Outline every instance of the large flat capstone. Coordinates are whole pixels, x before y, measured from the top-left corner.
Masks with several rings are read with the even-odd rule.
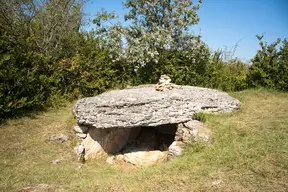
[[[84,126],[102,129],[107,128],[129,128],[147,126],[145,127],[156,126],[166,124],[175,124],[184,123],[190,121],[193,114],[197,112],[230,112],[240,107],[240,102],[236,99],[228,95],[227,93],[212,89],[189,86],[180,86],[163,92],[155,90],[155,85],[134,87],[129,89],[109,91],[94,97],[80,99],[75,105],[73,111],[75,117],[79,125]]]

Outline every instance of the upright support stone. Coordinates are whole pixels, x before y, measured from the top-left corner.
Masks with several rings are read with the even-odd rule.
[[[83,140],[82,144],[84,145],[85,149],[85,159],[94,158],[98,156],[100,154],[115,154],[119,152],[129,141],[135,139],[135,138],[139,133],[141,128],[130,129],[128,128],[116,129],[118,128],[106,129],[102,129],[90,128],[88,131],[87,137]]]

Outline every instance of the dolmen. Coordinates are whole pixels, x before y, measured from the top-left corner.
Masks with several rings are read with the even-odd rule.
[[[181,155],[185,144],[200,141],[211,141],[212,137],[211,131],[201,122],[194,119],[195,115],[203,113],[226,113],[231,112],[240,108],[240,102],[226,93],[217,90],[192,86],[181,86],[170,83],[171,79],[166,75],[162,75],[159,81],[156,85],[143,85],[129,88],[122,90],[114,90],[103,93],[94,97],[89,97],[78,100],[73,109],[73,113],[78,125],[73,128],[81,142],[78,147],[77,151],[80,159],[90,160],[99,157],[107,156],[107,162],[111,164],[119,162],[126,162],[138,166],[145,166],[154,164],[158,162],[165,161],[170,158]]]

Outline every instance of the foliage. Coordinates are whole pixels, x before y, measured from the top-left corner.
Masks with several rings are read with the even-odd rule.
[[[283,40],[281,45],[280,45],[281,41],[280,39],[270,44],[262,41],[263,35],[261,36],[258,35],[257,37],[260,42],[261,50],[258,50],[257,54],[252,60],[252,65],[249,70],[249,85],[254,87],[261,86],[269,88],[274,88],[279,90],[283,90],[288,91],[288,43],[286,39]],[[278,50],[277,46],[281,47]]]
[[[120,63],[113,63],[109,57],[107,50],[99,47],[98,40],[94,38],[92,34],[83,34],[85,41],[81,45],[81,49],[75,55],[70,58],[66,58],[61,60],[58,65],[58,74],[62,76],[58,77],[60,78],[62,83],[59,88],[63,94],[73,94],[71,97],[75,99],[81,96],[92,96],[104,92],[104,91],[113,87],[123,87],[128,78]]]
[[[5,0],[0,2],[0,20],[1,24],[0,35],[0,42],[1,46],[0,53],[0,77],[1,81],[0,86],[0,114],[2,117],[6,114],[10,115],[19,110],[25,109],[40,108],[45,106],[50,96],[59,92],[58,87],[59,82],[57,78],[58,74],[56,62],[60,58],[69,55],[65,47],[69,46],[69,51],[72,50],[72,41],[67,40],[73,33],[76,38],[76,33],[75,26],[79,26],[81,21],[80,12],[80,1],[71,0],[61,1],[48,0],[46,1],[19,1],[15,0],[9,1]]]
[[[125,26],[112,21],[119,17],[114,13],[109,13],[103,9],[94,20],[96,26],[96,32],[102,40],[103,45],[109,49],[110,56],[115,63],[126,63],[122,66],[130,73],[133,84],[137,84],[156,83],[161,74],[166,74],[170,76],[173,82],[178,84],[202,86],[211,87],[224,90],[241,90],[247,87],[246,81],[247,69],[246,65],[240,61],[236,60],[232,60],[225,62],[221,59],[215,60],[207,45],[201,41],[201,36],[195,36],[188,32],[189,26],[199,23],[199,18],[196,12],[200,7],[202,0],[194,7],[191,1],[166,0],[156,1],[128,1],[124,2],[123,6],[129,10],[124,19],[132,22]]]
[[[62,1],[58,0],[34,1],[18,1],[14,0],[10,1],[0,1],[0,23],[2,27],[0,29],[0,101],[0,114],[1,118],[12,115],[24,110],[42,108],[48,105],[54,106],[53,102],[57,100],[57,97],[73,99],[77,98],[82,95],[88,96],[100,93],[116,85],[121,86],[124,77],[122,68],[116,64],[111,62],[105,49],[100,47],[99,43],[93,33],[80,32],[79,29],[81,25],[83,1],[69,0]]]
[[[1,113],[20,108],[27,107],[31,107],[35,105],[41,106],[43,100],[47,99],[50,92],[46,90],[49,89],[49,77],[43,75],[44,67],[46,58],[42,55],[34,54],[29,52],[16,58],[15,59],[14,55],[8,54],[5,55],[0,64],[1,70],[1,82],[0,86],[1,94],[1,106]],[[35,65],[34,59],[38,59],[36,67],[30,67],[29,65]],[[17,65],[17,67],[13,66]]]
[[[212,55],[209,63],[207,67],[207,71],[204,81],[204,86],[219,89],[226,91],[237,91],[242,90],[248,87],[247,83],[248,65],[237,59],[233,59],[226,61],[223,60],[222,55],[223,57],[223,53],[220,49]]]
[[[161,75],[162,74],[167,74],[171,78],[174,83],[184,85],[200,85],[206,72],[206,66],[209,61],[209,57],[210,53],[207,45],[201,42],[199,43],[196,41],[200,41],[199,37],[194,37],[193,40],[191,39],[190,46],[183,47],[183,49],[173,50],[167,50],[163,51],[159,57],[159,61],[157,65],[153,62],[149,62],[143,67],[138,69],[135,78],[136,84],[147,83],[156,83]],[[189,42],[187,40],[187,45]]]
[[[177,0],[167,0],[155,1],[151,0],[145,1],[133,1],[127,0],[123,5],[128,9],[128,13],[125,16],[125,20],[132,20],[129,26],[123,26],[119,23],[114,24],[110,21],[110,25],[106,25],[108,20],[117,18],[114,13],[109,13],[103,9],[101,13],[98,13],[94,21],[97,26],[96,30],[102,38],[106,40],[105,44],[109,49],[112,57],[114,61],[119,61],[121,60],[133,66],[136,71],[147,64],[154,65],[158,64],[162,53],[168,50],[174,50],[181,49],[182,46],[180,42],[184,43],[184,47],[187,42],[187,47],[190,47],[193,36],[183,33],[187,31],[189,26],[198,23],[199,18],[196,12],[200,8],[201,0],[195,7],[190,0],[179,1]],[[188,37],[188,41],[185,41],[183,39],[187,40]]]

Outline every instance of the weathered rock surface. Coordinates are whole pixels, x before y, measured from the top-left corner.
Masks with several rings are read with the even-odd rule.
[[[106,163],[111,164],[111,165],[115,163],[115,156],[113,155],[111,156],[110,156],[106,159]]]
[[[131,140],[135,139],[138,135],[140,131],[140,128],[130,129],[125,128],[119,129],[114,128],[110,129],[97,129],[93,128],[88,130],[88,132],[87,136],[83,141],[82,143],[85,148],[85,159],[94,158],[96,157],[100,154],[114,154],[120,151],[126,144],[128,142]]]
[[[192,143],[194,142],[201,141],[210,142],[212,139],[212,134],[210,129],[206,127],[203,123],[195,120],[192,120],[185,123],[178,124],[177,126],[177,130],[175,136],[175,141],[168,147],[169,156],[179,156],[181,155],[183,150],[183,146],[188,143]]]
[[[211,140],[211,134],[212,136],[211,130],[206,127],[203,123],[196,120],[192,120],[185,123],[179,124],[178,125],[178,126],[175,137],[175,141],[181,141],[185,143],[193,142],[196,141],[200,140],[205,141],[207,142]]]
[[[81,139],[85,139],[87,136],[87,134],[83,133],[77,133],[75,134],[76,138]]]
[[[62,143],[68,140],[70,138],[68,136],[61,133],[62,134],[58,134],[52,135],[48,138],[50,141],[56,141]]]
[[[182,153],[183,149],[183,145],[184,143],[180,141],[175,141],[169,146],[168,150],[169,154],[169,156],[180,156]]]
[[[188,86],[181,86],[162,92],[156,91],[153,84],[142,87],[134,87],[130,89],[109,91],[94,97],[80,99],[75,105],[73,111],[75,117],[79,125],[100,129],[111,128],[126,128],[146,126],[156,126],[166,124],[177,124],[189,121],[194,113],[199,111],[206,112],[230,112],[240,107],[240,102],[236,99],[230,97],[227,93],[211,89]]]
[[[124,161],[131,164],[139,166],[148,166],[161,162],[166,161],[168,156],[168,152],[164,152],[159,150],[153,150],[151,151],[138,151],[127,153],[126,152],[123,156]]]
[[[82,126],[81,127],[77,125],[73,127],[73,129],[75,133],[87,133],[88,131],[88,127]]]

